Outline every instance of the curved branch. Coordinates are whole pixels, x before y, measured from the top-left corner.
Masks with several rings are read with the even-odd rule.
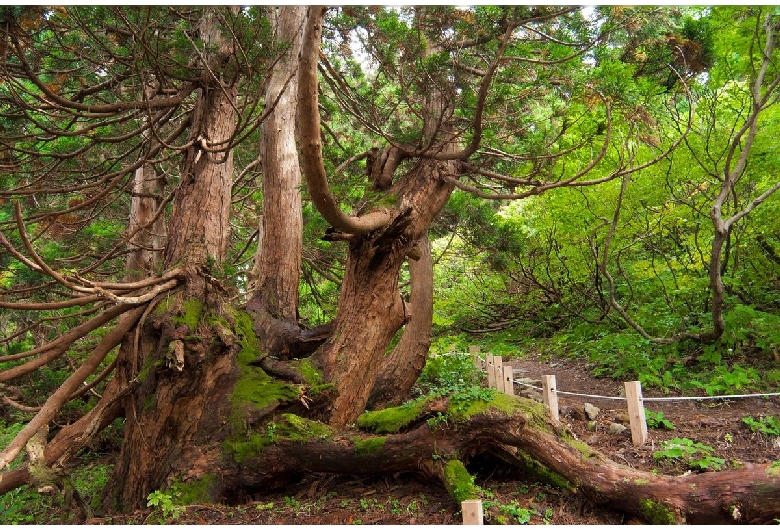
[[[308,9],[306,25],[304,30],[303,43],[300,60],[300,64],[297,120],[301,154],[301,164],[312,200],[317,209],[331,226],[342,232],[354,234],[365,234],[387,225],[393,217],[388,209],[379,209],[357,217],[349,216],[342,212],[329,187],[322,154],[320,115],[319,117],[317,66],[319,56],[322,25],[325,11],[325,7],[313,7]]]
[[[31,373],[35,370],[61,355],[77,340],[114,319],[117,316],[133,310],[134,306],[124,305],[119,305],[106,310],[97,316],[78,326],[71,329],[53,341],[28,353],[34,351],[43,353],[42,355],[24,364],[0,372],[0,382],[7,381],[23,375]]]

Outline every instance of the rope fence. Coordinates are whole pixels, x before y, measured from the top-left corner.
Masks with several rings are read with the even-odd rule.
[[[468,353],[455,352],[454,348],[448,353],[439,355],[449,355],[470,356],[477,368],[487,373],[488,386],[510,395],[515,395],[515,384],[541,393],[543,402],[547,407],[553,421],[559,422],[558,395],[581,397],[594,399],[626,401],[633,444],[638,447],[647,443],[647,426],[643,402],[680,401],[689,401],[719,399],[735,399],[780,396],[780,392],[773,393],[709,396],[643,397],[640,381],[624,382],[625,396],[607,396],[564,391],[557,389],[555,375],[542,375],[542,387],[514,379],[512,366],[503,363],[502,357],[487,353],[482,357],[478,346],[470,346]],[[464,500],[461,504],[464,525],[483,525],[482,501],[478,499]]]
[[[555,375],[542,375],[542,387],[514,379],[511,365],[503,363],[502,357],[487,353],[482,357],[478,346],[470,346],[468,353],[460,353],[453,350],[443,355],[467,355],[472,356],[475,366],[479,369],[487,373],[488,386],[510,395],[515,395],[514,385],[525,387],[541,393],[543,402],[548,407],[552,419],[559,422],[558,403],[558,396],[562,395],[594,399],[626,401],[628,410],[633,443],[638,446],[646,444],[647,438],[647,427],[643,402],[680,401],[691,401],[721,399],[735,399],[780,396],[780,392],[771,393],[739,394],[712,396],[643,397],[640,381],[624,382],[625,396],[607,396],[564,391],[557,388]]]

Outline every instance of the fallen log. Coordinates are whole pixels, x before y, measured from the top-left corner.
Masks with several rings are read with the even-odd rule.
[[[764,465],[747,464],[740,468],[675,476],[667,476],[638,470],[619,464],[574,438],[563,425],[552,423],[542,405],[523,398],[497,395],[493,400],[466,411],[456,411],[446,398],[365,414],[357,425],[363,429],[335,431],[323,424],[287,414],[278,422],[276,439],[255,440],[256,453],[248,454],[238,441],[235,449],[240,461],[240,472],[232,478],[246,487],[262,488],[278,482],[291,473],[310,472],[348,473],[379,473],[415,470],[428,478],[440,481],[457,502],[479,494],[471,476],[462,472],[462,465],[477,454],[492,453],[515,465],[520,473],[532,473],[538,479],[580,491],[600,503],[636,516],[651,524],[716,524],[720,523],[767,524],[780,517],[780,462]]]

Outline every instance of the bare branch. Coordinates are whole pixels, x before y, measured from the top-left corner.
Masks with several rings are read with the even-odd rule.
[[[85,361],[48,399],[36,416],[24,427],[0,454],[0,469],[6,468],[13,460],[19,452],[38,430],[47,425],[68,399],[99,365],[108,353],[122,341],[125,335],[136,323],[144,311],[145,307],[136,307],[128,312],[115,328],[104,337]]]

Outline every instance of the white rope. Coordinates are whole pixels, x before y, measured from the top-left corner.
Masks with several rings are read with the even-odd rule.
[[[669,397],[643,397],[642,401],[667,401],[690,400],[724,399],[750,398],[753,397],[780,396],[780,393],[767,393],[765,394],[752,394],[732,395],[710,396],[691,396]]]
[[[559,394],[575,396],[585,397],[597,399],[614,400],[625,400],[626,398],[622,396],[614,397],[616,396],[606,396],[585,394],[563,391],[558,390],[553,388],[552,392]]]

